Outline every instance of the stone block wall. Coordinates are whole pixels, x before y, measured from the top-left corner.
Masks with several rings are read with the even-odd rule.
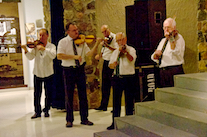
[[[198,42],[198,57],[199,71],[204,72],[202,71],[207,71],[207,0],[202,0],[202,1],[200,0],[198,3],[197,20],[197,30],[198,40],[197,38]]]

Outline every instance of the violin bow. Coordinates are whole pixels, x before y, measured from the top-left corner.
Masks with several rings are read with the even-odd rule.
[[[25,23],[26,29],[26,31],[30,32],[28,27]],[[29,37],[33,38],[34,41],[35,36],[34,38],[30,33]]]

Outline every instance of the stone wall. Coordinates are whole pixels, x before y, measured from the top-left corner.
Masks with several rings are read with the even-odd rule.
[[[95,5],[95,1],[93,0],[83,0],[85,1],[79,0],[63,0],[63,5],[64,13],[63,11],[64,19],[64,26],[69,22],[74,22],[76,23],[80,33],[86,35],[92,35],[96,38],[96,28],[97,30],[96,23],[96,17],[95,19],[96,14]],[[92,57],[87,58],[86,63],[86,68],[85,66],[86,71],[87,81],[86,86],[87,84],[87,92],[88,102],[89,108],[95,108],[99,106],[101,99],[101,95],[99,81],[99,71],[97,67],[98,63],[99,62],[95,60],[94,56]],[[74,100],[74,110],[78,110],[79,108],[79,103],[77,89],[75,89]],[[94,47],[95,41],[91,43],[88,43],[89,48],[90,48]]]
[[[198,49],[199,71],[207,71],[207,0],[200,0],[198,3],[197,22],[198,20],[197,24],[198,36]]]
[[[43,8],[44,16],[44,20],[45,24],[44,25],[47,30],[48,30],[49,34],[51,34],[51,17],[50,8],[50,4],[49,0],[42,0]],[[51,35],[49,35],[48,41],[51,42]]]

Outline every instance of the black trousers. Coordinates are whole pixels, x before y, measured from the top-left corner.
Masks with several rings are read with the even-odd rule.
[[[135,89],[135,75],[128,75],[126,76],[119,77],[115,76],[114,75],[112,83],[113,87],[113,123],[114,121],[114,117],[120,117],[121,111],[121,100],[123,91],[124,89],[125,99],[125,109],[126,115],[133,115],[134,101]]]
[[[77,85],[79,100],[80,111],[81,121],[89,120],[87,119],[88,115],[88,104],[86,90],[86,78],[84,69],[84,65],[81,66],[77,68],[69,67],[63,67],[64,86],[65,88],[65,104],[67,113],[66,116],[66,121],[72,122],[74,121],[73,106],[73,100],[75,84]]]
[[[43,78],[37,77],[35,74],[34,76],[34,101],[35,113],[40,114],[41,114],[42,110],[41,109],[41,103],[40,105],[41,100],[42,88],[42,84],[44,81],[45,97],[45,106],[44,111],[47,112],[50,110],[52,96],[53,84],[53,75],[52,75],[48,77]]]
[[[160,87],[173,87],[174,85],[174,75],[179,74],[184,74],[183,68],[182,65],[178,65],[176,66],[172,66],[161,68],[160,69]]]
[[[109,68],[108,65],[109,65],[109,61],[104,60],[102,72],[102,98],[100,107],[106,109],[108,105],[110,93],[111,85],[112,78],[112,74],[114,70]]]

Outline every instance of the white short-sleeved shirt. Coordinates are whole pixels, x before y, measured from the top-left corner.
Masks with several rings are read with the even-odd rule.
[[[56,46],[54,44],[47,42],[47,46],[46,44],[45,49],[44,51],[37,50],[37,48],[34,48],[30,51],[29,51],[25,54],[28,59],[31,60],[35,58],[34,65],[33,74],[37,76],[37,77],[44,78],[49,76],[53,74],[54,74],[53,64],[53,60],[56,56]]]
[[[122,75],[131,75],[135,74],[135,62],[137,57],[136,52],[136,51],[133,47],[126,45],[126,49],[129,54],[133,57],[133,60],[131,61],[129,61],[126,55],[121,56],[119,62],[120,60],[119,69],[119,74]],[[119,48],[117,48],[112,54],[110,59],[109,64],[111,64],[117,61],[118,57],[120,53]],[[114,74],[116,74],[116,69],[114,69]]]
[[[70,55],[74,55],[73,46],[73,40],[68,34],[67,36],[59,41],[57,50],[57,54],[61,53],[64,54]],[[84,44],[80,44],[78,47],[76,44],[76,47],[78,55],[80,55],[82,57],[82,61],[80,63],[81,66],[85,61],[86,54],[90,51],[90,49],[85,42]],[[73,59],[69,59],[65,60],[62,60],[62,64],[61,65],[65,67],[76,66],[75,60]]]
[[[168,41],[165,49],[163,53],[161,63],[159,67],[161,68],[169,66],[172,66],[184,64],[184,56],[185,46],[185,42],[182,36],[183,35],[178,34],[178,37],[177,37],[175,49],[173,51],[171,48],[170,42]],[[166,40],[166,38],[163,38],[160,42],[157,48],[157,50],[162,50],[162,46],[163,47]],[[159,60],[158,59],[154,59],[154,52],[151,56],[151,58],[154,62],[159,63]]]

